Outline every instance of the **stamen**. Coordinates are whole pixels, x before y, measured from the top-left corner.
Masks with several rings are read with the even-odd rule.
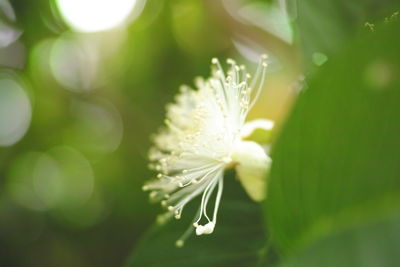
[[[197,227],[199,222],[201,219],[203,215],[203,214],[205,215],[209,222],[208,216],[205,214],[204,213],[204,210],[205,206],[207,205],[210,194],[209,192],[212,192],[216,184],[216,182],[214,179],[207,187],[204,191],[203,193],[200,207],[200,211],[197,219],[194,224],[195,227]]]
[[[225,79],[224,74],[224,73],[223,69],[218,59],[217,58],[213,58],[212,61],[212,63],[216,65],[217,67],[217,71],[221,72],[220,73],[220,76],[221,74],[223,80]]]
[[[182,199],[180,201],[177,205],[173,206],[169,206],[168,208],[170,211],[174,210],[179,212],[180,213],[181,213],[185,205],[191,200],[195,197],[199,195],[204,190],[204,193],[210,185],[210,184],[214,184],[214,187],[216,183],[213,179],[213,181],[209,183],[209,184],[205,183],[202,185],[201,185],[191,193],[186,196]],[[202,179],[203,179],[219,168],[215,168],[205,175]],[[170,201],[171,203],[172,199],[172,197]],[[206,187],[205,191],[204,189],[205,187]]]
[[[174,131],[178,134],[182,134],[183,133],[181,129],[172,123],[170,120],[166,119],[164,121],[167,126],[173,131]]]
[[[215,227],[217,220],[217,215],[221,198],[223,190],[223,178],[221,175],[218,179],[218,190],[215,203],[213,218],[212,222],[209,220],[207,215],[205,210],[204,209],[204,214],[207,218],[209,221],[206,225],[199,225],[198,223],[199,219],[193,224],[196,228],[196,235],[211,234],[213,231]],[[210,192],[207,197],[208,199],[211,194]]]
[[[255,86],[258,80],[263,68],[262,67],[263,63],[265,63],[265,61],[267,58],[266,54],[262,55],[259,61],[256,72],[252,81],[249,87],[254,88],[255,88]]]
[[[208,202],[211,196],[214,191],[216,184],[217,184],[217,180],[215,180],[212,187],[207,193],[206,198],[205,196],[205,201],[202,212],[203,212],[203,213],[205,217],[208,221],[209,222],[211,221],[208,216],[207,214],[207,210]]]
[[[249,106],[249,111],[252,108],[258,99],[260,95],[263,88],[264,83],[265,81],[265,77],[267,64],[265,63],[262,64],[263,68],[261,81],[259,85],[259,86],[256,91],[256,95],[253,98]]]
[[[217,196],[216,198],[214,210],[213,219],[213,223],[216,224],[217,220],[217,215],[221,198],[223,190],[223,178],[222,175],[219,179]]]
[[[151,191],[153,192],[150,192],[149,196],[151,197],[149,198],[154,198],[159,194],[155,191]]]
[[[176,214],[175,215],[175,219],[180,219],[181,217],[181,212],[180,212]]]

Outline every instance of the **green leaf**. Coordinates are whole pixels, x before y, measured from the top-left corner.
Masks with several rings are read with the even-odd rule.
[[[196,202],[183,212],[181,220],[177,221],[174,220],[163,226],[154,225],[145,235],[135,249],[126,266],[160,266],[164,267],[171,266],[183,266],[187,267],[198,266],[255,266],[259,260],[260,256],[265,253],[265,245],[266,239],[264,231],[260,205],[250,200],[241,187],[237,180],[233,178],[233,175],[226,175],[225,180],[224,190],[218,215],[218,222],[213,234],[206,236],[197,236],[194,234],[187,240],[182,248],[176,248],[175,242],[191,224],[192,214],[198,207]]]
[[[397,10],[393,8],[397,1],[393,0],[376,0],[354,1],[342,0],[332,1],[310,0],[288,0],[287,3],[292,17],[296,18],[296,24],[299,37],[303,52],[303,58],[305,66],[309,69],[320,65],[313,58],[323,55],[329,57],[333,55],[343,47],[354,35],[362,29],[366,28],[365,23],[374,23],[378,21],[383,21],[385,17],[389,17]]]
[[[268,215],[268,225],[274,242],[283,254],[288,254],[298,251],[329,234],[349,226],[363,225],[391,213],[398,205],[400,197],[400,68],[400,39],[398,33],[400,22],[385,23],[373,32],[365,33],[336,57],[332,58],[321,67],[319,72],[308,83],[307,89],[300,95],[291,115],[279,136],[272,155],[273,162],[270,175],[267,201],[264,209]]]
[[[348,267],[361,266],[365,267],[388,266],[398,266],[400,259],[400,255],[398,252],[400,245],[400,217],[392,218],[365,226],[353,229],[349,229],[328,237],[320,241],[300,254],[295,256],[286,263],[280,265],[283,267],[318,267],[322,266],[327,267]]]

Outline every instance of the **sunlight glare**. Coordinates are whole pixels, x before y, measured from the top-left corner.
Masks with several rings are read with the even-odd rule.
[[[65,21],[75,30],[85,32],[96,32],[110,29],[122,23],[130,14],[136,4],[137,0],[56,0],[59,9]]]

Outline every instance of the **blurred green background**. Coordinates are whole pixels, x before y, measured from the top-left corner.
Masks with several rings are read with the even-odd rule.
[[[2,1],[0,7],[0,203],[0,266],[118,266],[124,262],[141,234],[149,227],[160,210],[159,206],[149,204],[147,194],[141,191],[142,184],[153,175],[147,168],[147,151],[150,146],[150,135],[162,125],[165,104],[172,100],[180,85],[184,83],[191,85],[196,75],[209,76],[211,58],[218,56],[223,60],[229,55],[254,69],[259,56],[267,51],[266,42],[271,39],[271,49],[283,56],[271,63],[272,71],[280,73],[275,77],[277,87],[267,93],[274,95],[274,101],[267,100],[269,117],[281,117],[285,109],[283,103],[290,100],[290,91],[284,89],[297,73],[296,52],[288,42],[264,29],[265,23],[262,18],[253,18],[250,13],[258,11],[256,2],[189,1],[139,0],[111,1],[60,1],[46,0]],[[275,15],[283,22],[273,23],[273,27],[282,27],[287,37],[292,39],[289,26],[280,12]],[[258,117],[265,111],[258,108],[251,116]]]
[[[377,59],[363,75],[364,60],[372,48],[366,47],[351,61],[345,60],[366,43],[353,44],[353,39],[359,36],[375,34],[379,26],[396,22],[398,3],[387,0],[343,1],[179,0],[126,0],[122,1],[70,0],[0,0],[0,266],[121,266],[136,248],[139,240],[161,210],[158,205],[149,205],[147,194],[141,191],[142,184],[153,175],[147,168],[147,151],[151,145],[150,136],[162,125],[165,104],[171,101],[181,84],[191,85],[195,75],[208,76],[211,57],[233,58],[254,70],[259,56],[264,53],[270,55],[266,88],[249,117],[274,119],[280,130],[285,118],[290,117],[275,148],[277,161],[272,170],[272,200],[264,205],[270,233],[279,255],[289,254],[319,235],[314,233],[312,238],[298,238],[322,212],[324,217],[339,210],[333,203],[343,188],[336,184],[331,191],[331,184],[318,179],[336,179],[321,175],[339,169],[338,175],[350,180],[358,170],[375,162],[375,158],[364,159],[359,157],[374,152],[393,162],[389,167],[383,163],[369,173],[389,169],[387,187],[396,188],[399,184],[395,149],[385,150],[390,142],[368,147],[374,135],[396,136],[395,117],[382,126],[379,120],[398,114],[396,109],[383,113],[375,113],[385,101],[363,106],[376,98],[350,91],[355,87],[369,86],[378,91],[398,83],[398,65]],[[148,266],[152,244],[157,248],[172,247],[175,235],[169,241],[141,241],[140,255],[149,255],[135,261],[132,266]],[[384,48],[389,49],[385,58],[394,58],[395,30],[389,35],[383,34],[368,38],[377,42],[376,54]],[[248,202],[239,212],[255,212],[252,226],[248,221],[238,222],[244,228],[262,224],[261,210]],[[328,145],[332,137],[330,120],[336,125],[344,118],[348,119],[334,136],[339,136],[333,146]],[[224,261],[189,264],[190,260],[172,266],[227,266]],[[350,190],[355,199],[370,192],[372,188],[355,186]],[[257,251],[257,255],[265,255],[264,240],[257,240],[255,248],[239,248]],[[361,128],[355,123],[365,116],[373,119],[371,128]],[[235,244],[222,235],[214,245],[216,251],[226,243]],[[331,167],[328,159],[343,157],[348,157],[346,161]],[[291,111],[292,101],[303,91],[298,105]],[[260,265],[276,262],[279,257],[274,255],[270,260],[259,261]],[[344,144],[351,152],[334,150]],[[235,206],[227,203],[226,210],[235,212]],[[377,132],[370,131],[376,124],[383,127]],[[365,133],[365,142],[353,142]],[[341,205],[350,205],[352,197],[348,197]],[[347,77],[354,70],[359,70],[361,74]],[[227,201],[234,199],[228,188]],[[398,105],[396,95],[389,104]],[[258,227],[251,236],[260,237]],[[368,85],[356,83],[362,77]],[[292,266],[312,266],[303,262]],[[241,266],[254,266],[252,260]],[[350,107],[355,112],[348,112],[342,107]],[[328,232],[326,224],[320,232]],[[177,254],[164,250],[171,257]],[[199,250],[208,246],[206,241]],[[344,112],[337,115],[336,108]],[[328,155],[324,162],[321,155]]]

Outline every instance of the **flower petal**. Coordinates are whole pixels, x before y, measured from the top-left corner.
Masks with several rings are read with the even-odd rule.
[[[236,167],[237,174],[240,181],[245,190],[250,197],[255,201],[261,201],[265,199],[266,193],[266,175],[272,161],[267,155],[262,147],[256,143],[251,141],[240,141],[236,147],[232,159],[238,163]]]

